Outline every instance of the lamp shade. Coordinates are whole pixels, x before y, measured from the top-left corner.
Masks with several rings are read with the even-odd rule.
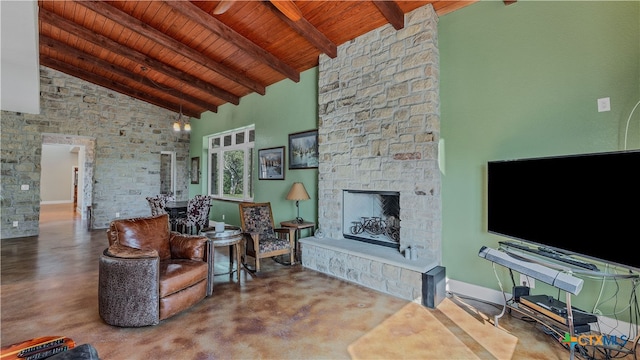
[[[289,192],[286,197],[287,200],[309,200],[310,198],[304,186],[301,182],[294,182]]]

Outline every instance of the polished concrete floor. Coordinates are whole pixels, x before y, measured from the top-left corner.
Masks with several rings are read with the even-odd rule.
[[[349,359],[422,358],[439,359],[462,358],[485,359],[569,359],[569,353],[561,344],[542,332],[537,325],[506,315],[500,322],[500,329],[492,326],[493,317],[501,309],[480,302],[455,297],[448,300],[460,311],[453,316],[451,310],[429,309],[419,306],[407,307],[413,303],[318,273],[298,266],[285,266],[266,260],[263,271],[256,276],[242,270],[240,283],[230,274],[216,276],[214,294],[190,309],[155,326],[140,328],[119,328],[104,324],[98,315],[97,300],[98,257],[107,244],[105,230],[87,231],[84,223],[74,215],[69,206],[43,206],[39,237],[1,240],[1,346],[41,336],[58,335],[70,337],[78,344],[91,343],[103,359]],[[228,253],[221,248],[216,251],[216,272],[228,271]],[[514,340],[507,352],[494,352],[492,347],[504,345],[505,338]],[[429,328],[424,328],[416,316],[416,312],[428,322]]]

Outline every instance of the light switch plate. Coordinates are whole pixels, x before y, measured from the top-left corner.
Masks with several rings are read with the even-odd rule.
[[[610,98],[608,97],[604,98],[599,98],[597,101],[598,108],[598,112],[606,112],[611,110],[610,102]]]

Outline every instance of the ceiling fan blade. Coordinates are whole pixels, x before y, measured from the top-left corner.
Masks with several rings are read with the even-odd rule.
[[[233,5],[234,1],[235,0],[223,0],[219,2],[219,4],[214,8],[213,13],[215,15],[219,15],[224,13]]]
[[[294,22],[299,20],[303,17],[302,13],[295,3],[291,0],[269,0],[273,5],[289,19]]]

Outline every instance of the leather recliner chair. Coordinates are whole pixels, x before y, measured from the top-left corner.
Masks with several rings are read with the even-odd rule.
[[[107,231],[109,246],[100,257],[99,270],[99,314],[107,324],[124,327],[136,327],[154,325],[190,307],[213,293],[213,247],[210,239],[204,236],[181,234],[170,230],[168,213],[157,216],[114,220]]]

